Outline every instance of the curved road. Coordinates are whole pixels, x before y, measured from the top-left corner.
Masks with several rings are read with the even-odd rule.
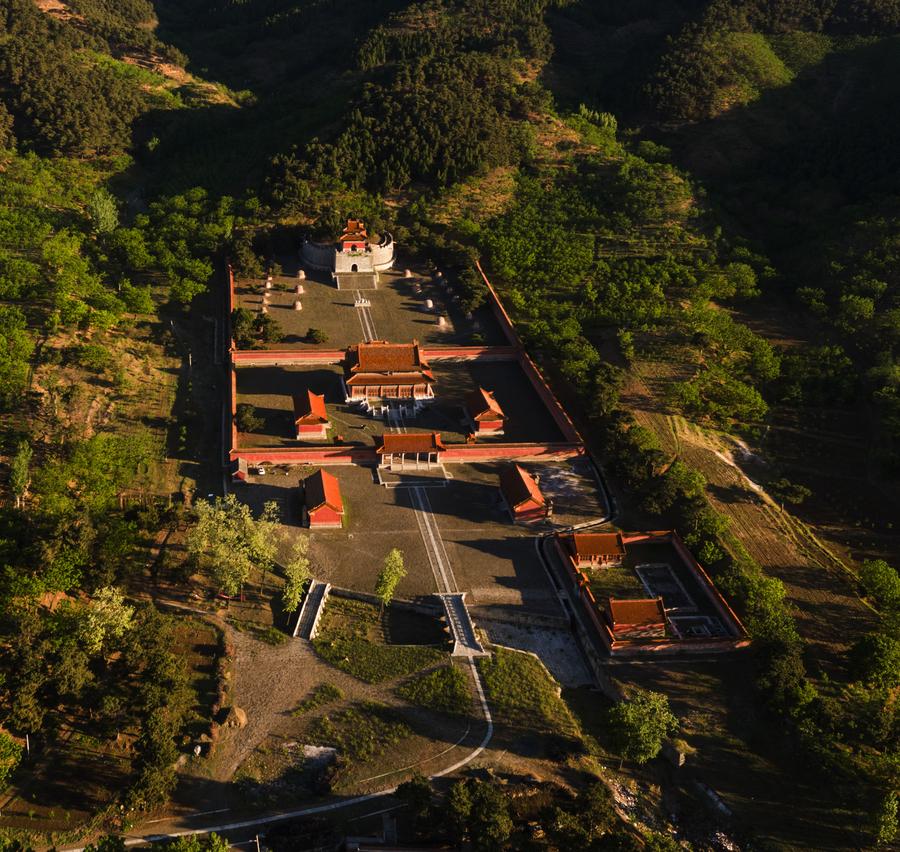
[[[223,834],[250,828],[254,828],[281,821],[307,816],[331,812],[351,807],[391,795],[398,789],[396,785],[377,792],[307,807],[291,811],[280,812],[260,817],[231,822],[221,823],[188,829],[182,829],[138,836],[125,836],[125,845],[131,847],[159,840],[178,837],[205,834],[212,832]],[[460,760],[429,777],[433,779],[448,775],[468,764],[484,751],[492,737],[493,731],[492,717],[486,699],[482,683],[473,659],[469,657],[469,663],[487,727],[480,745]],[[63,847],[59,852],[83,852],[85,847]]]

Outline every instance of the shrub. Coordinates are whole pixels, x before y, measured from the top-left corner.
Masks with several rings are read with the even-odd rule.
[[[314,344],[323,344],[327,342],[329,338],[327,333],[323,330],[315,327],[310,327],[307,332],[306,338],[309,343]]]
[[[663,741],[677,731],[679,726],[678,720],[670,710],[668,700],[664,694],[650,691],[638,690],[631,697],[614,705],[609,712],[609,720],[610,730],[617,750],[623,758],[630,758],[639,763],[644,763],[657,756],[662,747]]]
[[[112,364],[112,356],[108,349],[101,344],[96,343],[80,345],[75,352],[76,362],[81,366],[94,372],[101,373],[107,369]]]
[[[236,421],[239,431],[248,433],[257,431],[263,426],[264,422],[262,418],[257,415],[254,405],[243,403],[237,404],[236,415]]]

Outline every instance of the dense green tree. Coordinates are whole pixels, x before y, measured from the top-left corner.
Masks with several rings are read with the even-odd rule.
[[[24,391],[28,373],[28,363],[34,349],[33,341],[27,330],[27,323],[23,313],[19,308],[0,305],[0,404],[7,404]]]
[[[860,581],[867,594],[874,598],[880,607],[886,610],[893,610],[900,609],[900,574],[884,560],[877,559],[864,561],[860,574]]]
[[[125,852],[126,846],[123,838],[116,835],[104,835],[93,843],[89,844],[85,847],[85,852]]]
[[[97,590],[81,614],[78,629],[79,637],[89,654],[94,654],[120,639],[131,628],[134,609],[126,604],[121,589],[108,586]]]
[[[17,444],[15,453],[10,463],[10,470],[9,481],[10,487],[16,499],[16,506],[20,506],[28,491],[31,479],[30,468],[33,452],[29,441],[22,439]]]
[[[232,333],[236,343],[240,346],[247,346],[252,344],[255,339],[255,322],[253,314],[247,309],[238,307],[233,310],[231,317],[231,321]]]
[[[851,663],[855,676],[881,689],[892,689],[900,684],[900,638],[882,633],[871,633],[860,639],[854,646],[851,656]]]
[[[434,792],[428,779],[420,774],[415,774],[412,778],[400,784],[395,793],[396,798],[405,806],[405,812],[411,820],[413,830],[417,836],[432,834],[434,827],[432,819],[434,807]]]
[[[626,699],[618,702],[609,711],[610,733],[616,750],[623,758],[643,763],[657,756],[666,738],[673,735],[679,728],[678,720],[670,710],[667,697],[661,693],[643,690],[637,690]]]
[[[296,612],[300,604],[305,586],[311,577],[310,561],[308,556],[309,540],[306,535],[301,535],[294,542],[290,557],[284,566],[285,582],[282,592],[283,610],[288,613]]]
[[[188,549],[193,558],[210,573],[214,581],[225,595],[234,596],[247,581],[254,567],[263,572],[269,570],[273,563],[277,546],[278,509],[276,504],[267,502],[259,518],[254,518],[249,506],[239,503],[235,495],[229,494],[224,499],[216,498],[215,502],[201,501],[196,508],[196,522],[188,534]]]
[[[397,586],[407,573],[402,552],[398,548],[393,548],[386,557],[375,584],[375,593],[381,602],[382,611],[393,600]]]
[[[890,846],[896,838],[898,833],[898,793],[892,789],[885,794],[874,816],[874,827],[877,846],[882,847]]]
[[[247,403],[242,403],[237,405],[236,410],[236,421],[238,429],[243,432],[254,432],[260,429],[264,424],[263,419],[258,415],[254,406]]]
[[[98,187],[92,194],[89,201],[89,212],[93,230],[98,234],[108,234],[114,231],[119,225],[119,218],[116,200],[108,190]]]
[[[11,736],[4,731],[0,731],[0,791],[4,790],[8,785],[10,777],[18,765],[22,755],[23,749],[22,745]]]

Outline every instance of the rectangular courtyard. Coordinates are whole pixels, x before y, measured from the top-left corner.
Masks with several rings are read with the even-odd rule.
[[[268,291],[268,314],[277,321],[284,334],[280,342],[267,344],[267,348],[297,348],[326,349],[343,348],[366,339],[382,339],[394,342],[408,342],[414,339],[427,346],[466,345],[504,345],[508,344],[490,308],[483,305],[468,318],[454,299],[453,284],[444,279],[436,283],[429,274],[417,271],[411,278],[405,278],[402,272],[389,271],[378,274],[378,289],[338,289],[328,272],[307,271],[305,281],[297,278],[298,262],[284,262],[284,274],[273,277],[271,290],[266,291],[263,280],[238,280],[235,285],[235,305],[258,315],[263,303],[263,295]],[[324,333],[325,341],[313,345],[307,336],[312,327]],[[359,297],[369,302],[364,310],[355,305]],[[302,286],[304,293],[296,294],[297,285]],[[303,310],[294,310],[297,299]],[[439,317],[444,317],[444,324],[439,326]]]
[[[410,475],[385,478],[389,486],[381,485],[374,467],[352,465],[327,467],[338,479],[345,510],[342,529],[304,531],[310,536],[310,555],[314,575],[337,586],[372,593],[385,556],[394,546],[403,551],[408,574],[398,586],[397,597],[415,599],[435,593],[439,589],[420,530],[411,487],[422,484],[427,508],[438,530],[457,587],[482,614],[499,611],[562,616],[560,606],[535,547],[535,535],[553,529],[553,523],[534,528],[513,524],[499,496],[499,464],[454,465],[447,469],[451,479]],[[284,535],[280,544],[282,560],[288,557],[292,542],[301,531],[302,505],[301,481],[314,467],[270,467],[264,476],[251,476],[249,483],[234,490],[240,499],[259,511],[265,502],[274,500],[281,510]],[[545,482],[569,480],[569,498],[574,500],[573,480],[588,503],[603,509],[594,480],[587,470],[571,468],[580,459],[527,464]],[[570,515],[563,514],[553,520],[560,525],[570,522]]]
[[[341,367],[336,365],[294,366],[248,366],[237,369],[237,405],[252,405],[261,423],[252,433],[240,433],[239,445],[243,447],[285,447],[339,443],[352,446],[373,446],[376,439],[386,431],[386,423],[344,402]],[[479,435],[476,443],[545,443],[565,440],[551,415],[516,361],[441,361],[433,365],[436,398],[417,415],[404,421],[404,428],[412,432],[440,432],[445,444],[465,443],[472,427],[465,413],[466,398],[480,387],[492,391],[508,419],[503,435]],[[293,396],[308,390],[324,395],[331,429],[327,440],[321,442],[297,441],[294,427]]]

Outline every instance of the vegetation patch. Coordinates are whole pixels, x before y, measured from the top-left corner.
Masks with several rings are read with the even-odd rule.
[[[318,708],[344,699],[344,693],[337,687],[330,683],[326,682],[316,686],[310,695],[299,703],[292,715],[299,716]]]
[[[472,699],[468,678],[462,669],[451,664],[417,676],[401,684],[396,691],[399,696],[417,705],[444,712],[466,716],[471,711]]]
[[[401,646],[379,645],[357,637],[347,636],[320,636],[312,641],[316,652],[325,660],[348,674],[370,683],[378,683],[407,675],[442,661],[447,655],[437,648],[425,646]]]
[[[496,718],[514,726],[537,728],[562,733],[575,737],[580,736],[579,725],[559,693],[559,687],[536,658],[528,654],[497,648],[491,657],[479,659],[478,664],[487,689],[489,701]]]
[[[268,644],[275,646],[281,645],[287,642],[290,637],[285,633],[272,626],[262,624],[248,620],[240,619],[232,617],[227,617],[226,622],[239,631],[252,635],[255,638]]]
[[[346,761],[360,763],[368,761],[379,756],[389,747],[397,744],[412,734],[411,729],[394,713],[385,706],[374,702],[365,702],[356,706],[321,716],[312,724],[308,735],[311,743],[335,747]]]
[[[409,625],[396,624],[408,618],[425,629],[426,634],[433,629],[435,641],[442,635],[435,619],[415,613],[410,613],[391,608],[382,613],[377,606],[361,601],[331,597],[328,602],[321,618],[318,635],[313,641],[314,648],[326,661],[357,678],[372,683],[399,678],[441,662],[445,659],[445,652],[435,645],[390,644],[389,637],[396,634],[405,639],[410,632]]]

